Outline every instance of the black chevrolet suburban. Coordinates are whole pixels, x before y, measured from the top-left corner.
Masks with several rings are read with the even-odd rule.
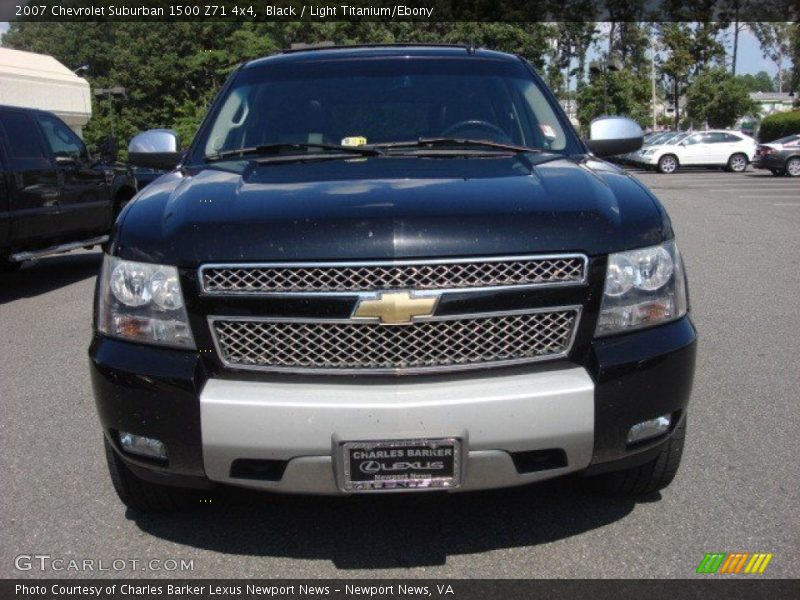
[[[26,260],[106,242],[114,220],[125,203],[136,193],[136,182],[128,168],[92,158],[82,140],[56,115],[41,110],[0,106],[0,271],[14,271]]]
[[[639,495],[665,488],[675,476],[681,458],[695,363],[696,331],[690,319],[684,267],[666,211],[652,193],[635,178],[598,157],[627,153],[641,146],[642,130],[627,118],[605,117],[592,122],[590,140],[581,141],[550,91],[524,58],[458,46],[371,46],[288,51],[240,66],[225,84],[185,154],[171,130],[146,131],[130,141],[130,161],[145,167],[172,169],[144,189],[126,206],[116,223],[97,285],[94,335],[90,348],[91,375],[112,481],[123,503],[135,510],[171,510],[189,505],[218,484],[279,492],[337,494],[475,490],[518,485],[570,474],[585,476],[603,491]]]

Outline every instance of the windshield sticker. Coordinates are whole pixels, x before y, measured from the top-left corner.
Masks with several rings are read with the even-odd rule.
[[[543,123],[542,122],[539,126],[545,138],[551,140],[555,140],[557,137],[555,131],[551,125]]]
[[[349,146],[354,147],[361,146],[367,144],[367,138],[360,136],[349,136],[341,139],[341,146]]]

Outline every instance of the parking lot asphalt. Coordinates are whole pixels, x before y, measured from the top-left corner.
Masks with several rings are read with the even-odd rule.
[[[800,577],[800,275],[800,181],[750,170],[743,175],[716,171],[681,172],[669,176],[633,170],[660,198],[669,212],[688,268],[693,317],[700,334],[698,365],[682,468],[672,486],[642,502],[597,497],[575,481],[555,481],[523,488],[471,494],[338,498],[277,496],[228,489],[192,513],[175,516],[141,516],[126,511],[116,497],[107,474],[87,369],[93,286],[101,254],[87,251],[39,260],[0,282],[0,577],[116,576],[145,577],[692,577],[705,552],[774,552],[765,576]],[[103,560],[108,571],[48,571],[15,569],[15,556],[37,554],[67,559]],[[150,559],[192,560],[192,571],[142,570]],[[112,569],[113,559],[142,561],[136,568]]]

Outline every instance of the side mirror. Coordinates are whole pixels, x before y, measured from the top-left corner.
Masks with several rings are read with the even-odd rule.
[[[639,125],[630,119],[622,117],[608,116],[598,118],[592,121],[590,127],[590,140],[584,140],[589,149],[598,157],[606,157],[624,154],[638,150],[642,147],[644,134]]]
[[[165,129],[156,129],[143,132],[131,139],[128,148],[128,162],[132,165],[163,170],[171,170],[178,165],[183,155],[180,149],[180,144],[178,136],[173,130]]]

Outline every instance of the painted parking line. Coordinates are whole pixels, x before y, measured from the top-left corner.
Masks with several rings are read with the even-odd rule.
[[[800,197],[800,189],[793,187],[766,187],[762,186],[750,187],[740,186],[735,188],[703,188],[709,191],[722,192],[749,192],[762,191],[766,194],[773,193],[788,193],[794,191],[796,196]]]
[[[743,187],[759,187],[793,189],[800,189],[800,182],[793,182],[789,181],[783,182],[774,182],[770,183],[764,182],[732,182],[729,180],[721,181],[710,181],[703,185],[695,184],[683,185],[681,181],[666,182],[658,181],[648,183],[653,187],[660,187],[669,185],[671,187],[680,186],[686,189],[706,189],[710,185],[716,185],[722,187],[735,185],[737,189]]]
[[[684,177],[672,175],[668,176],[662,176],[658,174],[650,173],[637,173],[634,175],[650,177],[655,181],[664,181],[691,182],[697,184],[701,184],[707,181],[731,181],[752,183],[775,182],[773,183],[787,182],[787,178],[773,177],[745,177],[733,175],[707,175],[695,177]]]
[[[684,200],[692,202],[696,202],[699,200],[722,201],[737,200],[771,200],[794,199],[798,198],[798,194],[778,194],[764,193],[757,195],[752,194],[748,195],[738,195],[734,196],[728,195],[723,197],[709,193],[704,195],[693,194],[689,194],[669,199],[672,201],[677,201]],[[714,192],[714,190],[705,190],[708,192]],[[793,205],[796,203],[787,203],[787,205]]]
[[[773,203],[773,206],[783,207],[787,207],[792,206],[800,207],[800,203]]]
[[[797,190],[800,195],[800,188],[797,184],[781,185],[766,185],[762,184],[758,185],[748,184],[743,184],[735,187],[720,187],[698,186],[682,186],[683,189],[710,189],[722,191],[731,191],[742,190],[751,191],[755,189],[773,190],[784,191]],[[660,186],[651,186],[655,188]]]

